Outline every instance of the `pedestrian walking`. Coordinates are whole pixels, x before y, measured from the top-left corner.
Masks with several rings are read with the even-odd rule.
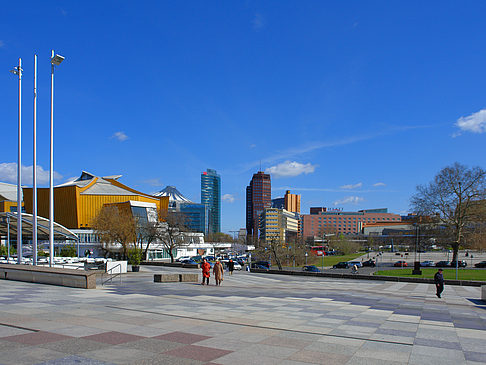
[[[211,267],[209,263],[205,260],[207,259],[203,259],[203,261],[201,265],[202,273],[202,283],[201,283],[203,286],[206,280],[206,284],[209,285],[210,271]]]
[[[217,260],[213,268],[213,272],[215,280],[217,286],[221,285],[221,283],[223,280],[223,274],[224,270],[222,265],[220,261],[218,260]]]
[[[355,274],[359,273],[358,272],[358,268],[357,265],[353,265],[352,269],[352,273]]]
[[[443,292],[444,288],[444,280],[442,272],[444,272],[443,271],[440,267],[437,272],[434,276],[434,280],[436,288],[436,296],[439,298],[441,298],[441,293]]]
[[[234,270],[234,263],[232,259],[230,259],[228,263],[228,269],[231,276]]]

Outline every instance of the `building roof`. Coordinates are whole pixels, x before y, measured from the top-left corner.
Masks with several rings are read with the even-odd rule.
[[[0,214],[0,235],[6,237],[8,230],[11,238],[15,237],[17,233],[17,213],[4,212]],[[77,235],[65,227],[53,221],[54,231],[54,238],[57,240],[63,240],[68,239],[73,240],[77,240]],[[49,240],[49,219],[39,216],[37,218],[37,228],[38,240]],[[33,229],[33,215],[25,213],[22,213],[22,235],[25,237],[31,236]]]
[[[156,193],[154,193],[151,195],[158,197],[164,196],[168,196],[170,202],[183,202],[192,203],[192,202],[179,192],[176,187],[172,186],[166,186],[164,189]]]
[[[17,185],[0,182],[0,201],[8,200],[9,201],[16,201],[17,199]]]

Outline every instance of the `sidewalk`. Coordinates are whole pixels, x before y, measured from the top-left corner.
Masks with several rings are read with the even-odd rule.
[[[181,283],[153,283],[153,269],[136,274],[130,274],[124,277],[121,285],[117,283],[101,289],[85,290],[0,280],[0,364],[304,364],[477,364],[486,362],[486,304],[479,302],[479,287],[446,287],[443,300],[435,298],[433,285],[419,284],[323,279],[301,277],[280,277],[241,272],[226,277],[221,287]]]

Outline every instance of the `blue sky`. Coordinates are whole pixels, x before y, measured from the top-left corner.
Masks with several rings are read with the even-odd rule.
[[[357,1],[336,2],[312,1],[24,1],[21,6],[3,7],[0,17],[0,101],[0,118],[3,136],[0,164],[0,181],[15,183],[17,154],[17,82],[9,71],[22,56],[24,67],[23,90],[23,166],[32,166],[32,97],[33,53],[39,54],[38,105],[38,164],[46,171],[49,167],[49,60],[51,48],[67,58],[55,75],[55,171],[59,183],[86,170],[98,175],[122,174],[121,182],[148,193],[173,184],[190,199],[200,202],[200,173],[208,168],[216,169],[222,178],[222,230],[227,232],[245,226],[245,188],[259,167],[272,173],[272,196],[280,197],[286,188],[302,195],[302,212],[308,213],[310,206],[340,207],[349,210],[386,207],[394,213],[406,213],[417,184],[428,183],[441,168],[455,162],[485,168],[486,92],[485,2]],[[42,185],[47,186],[46,172],[39,174]]]

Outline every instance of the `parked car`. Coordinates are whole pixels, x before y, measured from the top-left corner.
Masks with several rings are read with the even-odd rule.
[[[464,260],[459,260],[457,264],[458,267],[465,267],[467,266],[467,262]],[[456,261],[451,261],[450,266],[452,267],[456,267]]]
[[[477,268],[485,268],[486,266],[486,261],[482,261],[480,262],[475,264],[474,266]]]
[[[334,265],[333,264],[333,268],[342,268],[346,269],[352,266],[349,262],[340,262],[338,263]]]
[[[187,264],[196,265],[199,263],[191,259],[185,259],[187,260],[182,260],[181,263],[183,264]]]
[[[401,260],[399,261],[398,261],[394,263],[394,267],[408,267],[408,265],[406,261]]]
[[[234,270],[242,270],[242,265],[241,265],[235,260],[233,260],[234,266]],[[221,262],[223,265],[225,269],[229,266],[228,265],[229,260],[221,260]]]
[[[178,258],[174,261],[178,262],[182,262],[184,260],[189,260],[190,258],[190,256],[182,256]]]
[[[371,259],[368,260],[363,262],[362,265],[365,267],[375,267],[376,265],[376,261]]]
[[[351,267],[355,265],[359,268],[364,266],[363,265],[360,261],[349,261],[349,263]]]
[[[311,272],[320,272],[320,271],[316,266],[312,265],[307,265],[309,266],[303,266],[302,270],[304,271]]]
[[[435,267],[449,267],[451,263],[450,261],[440,261],[435,264]]]
[[[256,266],[262,266],[266,269],[270,269],[271,265],[270,266],[270,262],[266,261],[256,261],[251,263],[251,268],[259,268]]]
[[[423,267],[433,267],[435,266],[435,262],[434,261],[426,260],[428,261],[424,261],[420,263],[420,266]]]

